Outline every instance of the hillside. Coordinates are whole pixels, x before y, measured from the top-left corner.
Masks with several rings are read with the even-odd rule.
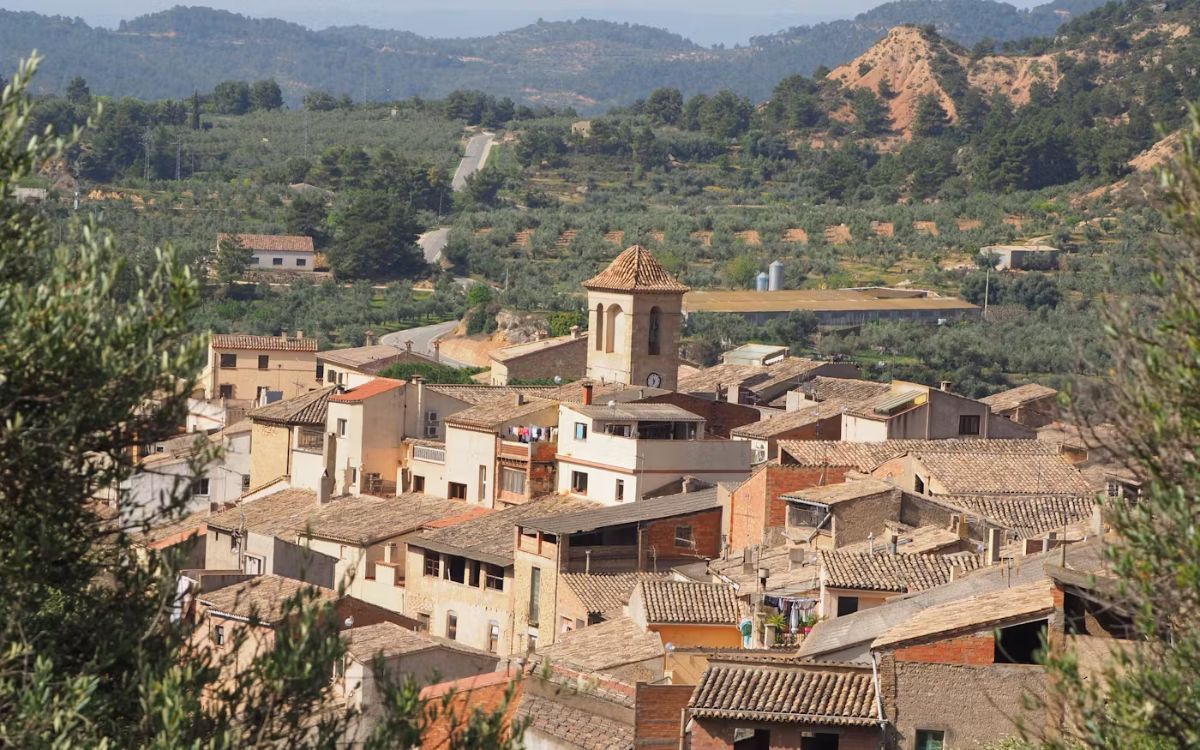
[[[346,27],[314,31],[296,24],[197,7],[180,7],[126,21],[116,31],[92,27],[76,19],[0,10],[0,70],[37,48],[47,59],[37,85],[43,91],[59,91],[75,75],[84,75],[95,93],[146,98],[185,97],[195,90],[207,91],[221,80],[276,77],[292,105],[313,88],[374,100],[441,96],[455,89],[478,89],[519,101],[546,103],[592,111],[642,98],[658,86],[676,86],[686,94],[731,88],[755,100],[767,97],[776,81],[794,73],[810,74],[816,67],[839,65],[865,50],[898,23],[932,24],[948,38],[969,45],[986,36],[1001,41],[1048,34],[1073,14],[1098,4],[1099,0],[1060,1],[1027,12],[989,0],[905,0],[885,4],[854,19],[798,28],[753,39],[750,45],[726,49],[706,49],[664,29],[599,21],[543,22],[488,37],[465,39],[429,39],[408,32]]]

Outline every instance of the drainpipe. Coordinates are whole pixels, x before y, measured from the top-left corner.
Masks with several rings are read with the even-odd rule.
[[[878,669],[878,656],[876,651],[872,650],[870,652],[872,668],[872,676],[875,693],[875,704],[881,736],[880,741],[881,746],[885,745],[884,733],[886,729],[887,722],[882,705],[879,674]]]

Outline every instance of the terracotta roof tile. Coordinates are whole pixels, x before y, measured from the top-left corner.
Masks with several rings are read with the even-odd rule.
[[[308,338],[265,336],[238,334],[215,334],[210,335],[210,343],[213,349],[239,349],[250,350],[316,352],[318,348],[318,343],[316,339]]]
[[[428,528],[430,523],[461,516],[467,508],[465,503],[417,493],[411,493],[392,498],[379,498],[367,496],[345,497],[320,507],[292,528],[294,532],[317,538],[363,546],[423,528]]]
[[[523,404],[517,405],[510,396],[501,396],[491,401],[478,404],[445,417],[446,424],[492,430],[509,421],[533,415],[541,412],[553,410],[552,424],[557,424],[557,402],[536,398],[527,399]]]
[[[568,743],[564,746],[584,750],[631,750],[634,746],[633,727],[596,713],[592,713],[564,702],[557,701],[526,691],[517,710],[517,717],[528,722],[530,728]]]
[[[826,401],[821,403],[811,402],[798,409],[771,416],[758,422],[748,424],[731,430],[730,435],[755,439],[768,439],[840,415],[843,404],[839,401]]]
[[[523,386],[517,387],[509,386],[473,385],[443,384],[429,384],[424,387],[430,391],[442,394],[463,402],[473,404],[481,404],[493,402],[497,399],[518,393],[522,393],[529,397],[538,397],[554,386]]]
[[[293,425],[325,425],[329,398],[336,390],[335,385],[305,393],[293,398],[279,401],[252,410],[246,415],[254,421],[272,422]]]
[[[869,726],[877,723],[872,675],[869,670],[859,669],[832,670],[804,665],[767,665],[760,663],[738,663],[710,662],[689,703],[689,713],[699,718],[708,718],[813,724]]]
[[[652,255],[647,249],[639,245],[634,245],[625,250],[612,261],[608,267],[592,278],[584,282],[583,286],[588,289],[622,291],[637,291],[683,293],[688,291],[688,287],[677,281]]]
[[[897,488],[892,484],[879,479],[871,478],[861,478],[833,484],[825,485],[794,491],[783,495],[785,500],[792,498],[825,505],[835,505],[839,503],[885,493],[896,492],[897,501],[899,497]]]
[[[404,386],[404,381],[385,378],[375,378],[375,379],[344,392],[331,395],[328,401],[348,404],[361,403],[370,398]]]
[[[895,647],[904,643],[938,637],[945,637],[992,628],[1013,620],[1023,620],[1042,614],[1049,614],[1055,609],[1052,594],[1053,585],[1047,578],[1032,583],[960,599],[920,610],[907,620],[889,630],[873,642],[873,647]]]
[[[231,238],[236,238],[242,247],[252,250],[269,251],[304,252],[310,253],[314,252],[314,243],[312,238],[307,236],[277,235],[251,234],[245,233],[218,233],[218,242]]]
[[[665,652],[660,634],[642,629],[627,616],[602,623],[592,625],[560,635],[554,644],[538,651],[538,656],[553,665],[560,665],[586,672],[603,672],[612,673],[621,667],[657,658],[661,659]]]
[[[368,346],[319,351],[316,359],[330,363],[359,370],[371,374],[377,373],[395,363],[406,362],[433,363],[432,357],[386,345]]]
[[[566,573],[560,574],[560,581],[574,593],[590,614],[605,616],[610,619],[621,614],[633,589],[639,581],[666,578],[671,574],[665,573],[639,572],[608,574]]]
[[[271,536],[290,530],[320,509],[315,492],[299,489],[286,489],[258,499],[243,503],[210,516],[207,522],[208,527],[232,532],[244,527],[249,531]]]
[[[633,596],[636,597],[639,589],[647,623],[728,624],[732,626],[739,619],[741,611],[735,591],[729,586],[722,584],[712,584],[666,580],[648,580],[637,583]]]
[[[1031,383],[997,393],[979,400],[989,406],[994,412],[999,413],[1013,410],[1031,402],[1043,399],[1056,397],[1059,392],[1055,389],[1035,383]]]
[[[912,452],[926,451],[947,454],[978,454],[988,456],[1022,456],[1057,455],[1061,452],[1059,444],[1047,441],[1012,439],[951,439],[947,440],[890,440],[872,443],[862,443],[838,441],[814,441],[800,440],[780,441],[779,448],[794,463],[806,466],[844,466],[868,473],[886,460]]]
[[[964,553],[945,555],[917,554],[891,554],[882,550],[872,553],[845,552],[840,550],[818,552],[822,568],[822,576],[825,586],[842,589],[855,589],[906,593],[920,591],[942,585],[950,581],[952,568],[957,568],[963,573],[977,569],[981,563],[979,555]]]
[[[1021,495],[987,496],[977,495],[973,496],[951,496],[944,498],[950,503],[1015,532],[1019,538],[1036,537],[1049,531],[1080,523],[1089,519],[1097,502],[1092,496],[1035,496]]]
[[[386,658],[418,653],[438,648],[481,654],[482,652],[451,640],[408,629],[394,622],[384,621],[343,631],[349,653],[360,662],[369,663],[376,657]]]
[[[333,590],[274,575],[262,575],[240,583],[228,586],[200,595],[198,601],[218,613],[253,619],[268,625],[276,623],[283,615],[286,603],[305,592],[311,592],[319,603],[331,603],[338,597]]]
[[[914,452],[916,459],[945,490],[939,494],[962,495],[1037,494],[1042,495],[1086,495],[1092,490],[1079,471],[1060,454],[1021,455],[1011,454],[955,453],[941,452],[935,444]],[[1024,441],[1034,443],[1042,441]]]
[[[586,347],[587,334],[582,333],[578,336],[570,334],[562,336],[531,341],[508,346],[495,350],[489,355],[492,360],[500,362],[506,362],[535,353],[539,353],[546,350],[570,345],[574,345]]]
[[[819,402],[837,399],[848,401],[866,400],[890,391],[890,384],[855,379],[817,376],[800,387],[812,399]]]

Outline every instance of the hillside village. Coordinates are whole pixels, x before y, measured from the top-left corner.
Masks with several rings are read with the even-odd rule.
[[[300,331],[273,337],[212,334],[207,364],[179,437],[143,447],[140,472],[122,489],[120,501],[149,508],[190,478],[190,457],[214,444],[224,452],[192,482],[190,514],[138,537],[143,549],[183,553],[179,607],[201,649],[254,651],[272,643],[286,601],[304,590],[335,606],[349,650],[334,675],[336,699],[362,710],[355,730],[366,734],[380,715],[378,683],[401,675],[436,681],[422,695],[496,707],[513,690],[505,720],[525,726],[524,743],[536,748],[942,748],[994,743],[1054,717],[1020,699],[1046,694],[1048,678],[1035,653],[1078,647],[1099,670],[1108,645],[1131,637],[1130,613],[1099,607],[1094,591],[1107,584],[1103,551],[1108,539],[1097,497],[1137,502],[1141,481],[1112,462],[1106,450],[1060,421],[1056,390],[1032,383],[978,401],[941,386],[863,380],[854,364],[792,357],[785,348],[749,344],[727,352],[718,366],[697,369],[678,356],[686,288],[642,246],[631,246],[586,283],[588,328],[497,359],[496,367],[567,375],[558,386],[446,385],[378,376],[389,363],[430,360],[421,352],[382,345],[323,351]],[[444,739],[456,730],[446,725],[429,736]]]

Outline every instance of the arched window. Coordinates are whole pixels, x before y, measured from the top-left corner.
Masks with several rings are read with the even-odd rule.
[[[661,346],[661,310],[656,306],[649,311],[648,330],[648,355],[659,355]]]
[[[598,303],[595,312],[594,335],[594,347],[596,351],[603,351],[605,346],[604,313],[604,308],[603,304]]]
[[[611,353],[615,351],[615,346],[618,340],[618,326],[620,325],[622,310],[619,305],[613,304],[608,307],[605,312],[606,321],[605,322],[605,343],[604,352]]]

